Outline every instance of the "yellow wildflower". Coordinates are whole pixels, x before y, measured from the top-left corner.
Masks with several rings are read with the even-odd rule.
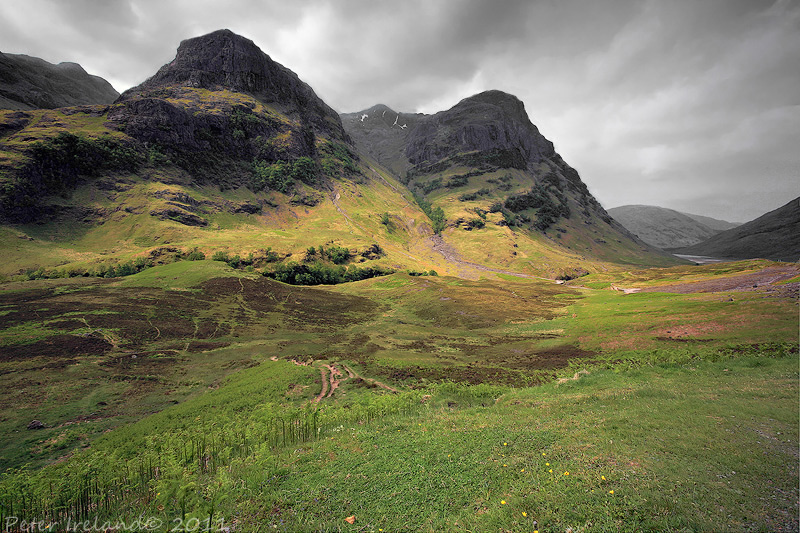
[[[505,505],[506,503],[506,501],[505,500],[501,500],[501,505]]]
[[[522,514],[523,517],[527,517],[527,513],[523,511]]]
[[[614,494],[614,490],[610,490],[609,493],[610,494]]]

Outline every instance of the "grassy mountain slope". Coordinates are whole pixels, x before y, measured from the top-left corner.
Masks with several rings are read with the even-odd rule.
[[[663,249],[687,246],[701,242],[715,235],[720,230],[715,230],[690,216],[674,210],[654,206],[638,205],[629,205],[609,209],[608,213],[628,230],[649,244]]]
[[[79,64],[64,62],[54,65],[39,58],[18,54],[0,53],[0,109],[27,110],[42,108],[55,108],[82,105],[109,104],[120,95],[108,82],[97,76],[89,75]]]
[[[741,225],[741,222],[730,222],[705,216],[681,212],[685,215],[691,218],[713,230],[719,231],[723,231],[734,228]]]
[[[530,121],[521,102],[513,96],[497,91],[487,91],[464,100],[449,110],[432,115],[397,113],[384,106],[376,106],[361,112],[342,115],[343,125],[361,151],[372,155],[410,189],[420,203],[435,215],[432,226],[451,255],[475,263],[525,272],[531,271],[549,276],[570,276],[582,271],[597,269],[597,261],[660,265],[675,264],[675,260],[638,240],[612,219],[591,195],[575,170],[565,163]]]
[[[800,258],[800,197],[781,207],[745,224],[723,232],[705,241],[692,246],[673,250],[679,253],[741,259],[748,258],[766,258],[776,260],[797,262]]]

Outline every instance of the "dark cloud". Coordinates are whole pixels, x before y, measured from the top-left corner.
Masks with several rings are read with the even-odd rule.
[[[288,3],[284,0],[165,0],[160,2],[87,0],[0,2],[0,50],[37,56],[52,62],[75,61],[109,80],[120,92],[144,80],[172,58],[181,40],[226,27],[255,41],[271,57],[293,70],[336,110],[353,112],[381,102],[401,111],[437,112],[480,90],[498,87],[524,100],[528,114],[607,207],[631,203],[647,203],[730,219],[746,221],[798,195],[800,128],[800,7],[795,0],[779,0],[773,3],[744,0],[611,0],[593,3],[580,0],[463,0],[459,1],[315,0]]]

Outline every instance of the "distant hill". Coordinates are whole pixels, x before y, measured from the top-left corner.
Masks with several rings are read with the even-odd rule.
[[[64,62],[55,65],[39,58],[24,55],[0,53],[0,109],[22,110],[47,109],[81,105],[110,104],[120,95],[104,78],[88,74],[78,63]]]
[[[708,239],[721,231],[737,226],[737,224],[697,215],[690,214],[656,206],[642,205],[628,205],[609,209],[608,213],[628,230],[647,243],[663,249],[690,246]]]
[[[794,262],[800,260],[800,198],[796,198],[783,206],[741,226],[722,232],[703,242],[687,247],[671,250],[676,253],[691,255],[700,255],[738,259],[760,258]]]
[[[719,232],[734,228],[742,225],[742,222],[730,222],[705,216],[682,212],[679,212],[691,218],[713,230],[719,231]]]

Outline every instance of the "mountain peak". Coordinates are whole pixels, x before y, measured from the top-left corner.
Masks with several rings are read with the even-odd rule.
[[[224,89],[249,94],[265,103],[277,105],[283,113],[311,122],[320,129],[340,137],[345,136],[337,113],[323,102],[294,72],[274,61],[252,41],[227,29],[221,29],[205,35],[181,41],[174,60],[160,68],[156,74],[138,86],[126,91],[120,96],[119,101],[148,95],[170,86],[194,87],[215,90]]]
[[[523,117],[527,118],[523,102],[513,95],[499,90],[488,90],[461,100],[454,108],[481,105],[486,105],[496,107],[502,109],[506,114],[517,117]]]
[[[406,154],[412,165],[435,162],[449,154],[459,151],[511,150],[518,154],[516,165],[520,168],[537,165],[542,159],[555,155],[552,143],[543,137],[531,122],[520,99],[510,94],[497,90],[489,90],[464,99],[450,109],[428,117],[409,135]]]

